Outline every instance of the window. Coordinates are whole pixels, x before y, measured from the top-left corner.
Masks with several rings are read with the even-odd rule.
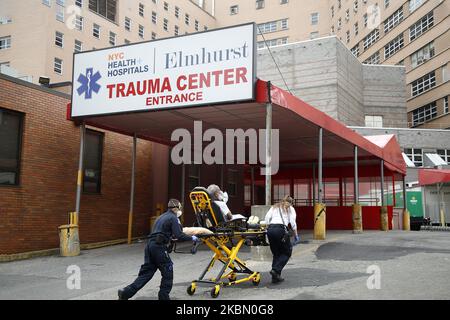
[[[168,31],[168,21],[169,20],[165,19],[163,21],[163,27],[165,31]]]
[[[176,6],[175,5],[174,13],[176,18],[179,18],[180,12],[180,8]]]
[[[340,30],[342,26],[342,19],[340,18],[339,17],[337,25],[337,29]]]
[[[450,162],[450,150],[446,149],[438,149],[436,153],[446,162],[449,164]]]
[[[347,22],[350,18],[349,8],[348,10],[347,8],[345,18]]]
[[[265,5],[265,1],[263,0],[256,0],[256,7],[257,11],[259,9],[263,9]]]
[[[208,29],[208,27],[206,26],[204,26],[204,31],[207,31]]]
[[[237,5],[232,5],[234,6],[230,6],[230,15],[234,15],[238,14],[239,8],[239,6]]]
[[[144,37],[144,26],[140,25],[139,25],[138,29],[138,33],[139,37],[143,39]]]
[[[289,3],[288,2],[288,0],[280,0],[280,3],[281,5]]]
[[[84,30],[83,29],[83,17],[76,15],[75,22],[75,28],[80,31]]]
[[[358,10],[358,0],[355,0],[353,4],[353,9],[356,13]]]
[[[404,152],[406,155],[416,166],[421,167],[423,164],[422,149],[406,148],[405,147]]]
[[[310,35],[310,39],[315,39],[319,37],[319,32],[315,31],[316,32],[311,32]]]
[[[367,13],[363,15],[364,27],[367,27],[368,23],[368,17]]]
[[[267,46],[269,47],[286,44],[288,43],[288,39],[287,37],[283,37],[283,38],[272,39],[264,41],[259,41],[257,44],[257,48],[259,49],[266,48],[266,44],[267,42]]]
[[[56,20],[62,22],[64,22],[64,7],[60,5],[57,5],[56,10]]]
[[[130,40],[126,39],[124,39],[124,44],[130,44],[131,43]]]
[[[341,7],[341,0],[338,0],[338,9],[342,8]]]
[[[23,114],[21,113],[0,108],[0,185],[18,185],[20,172],[21,152],[23,125]]]
[[[76,0],[75,3],[76,6],[81,7],[83,6],[83,1],[81,0]]]
[[[198,186],[200,186],[200,167],[199,165],[191,164],[190,166],[189,164],[188,175],[188,182],[189,190],[191,190]]]
[[[116,34],[112,32],[110,32],[109,35],[109,44],[113,46],[115,46],[116,42]]]
[[[237,195],[238,175],[238,171],[229,169],[228,171],[227,178],[227,191],[230,197],[231,196],[235,196]]]
[[[125,22],[124,27],[125,25],[125,30],[130,31],[131,29],[131,19],[127,17],[125,17]]]
[[[55,45],[61,48],[63,48],[63,33],[56,31],[55,34]]]
[[[355,23],[354,26],[354,32],[355,36],[358,35],[359,31],[359,28],[358,23]]]
[[[57,5],[60,5],[64,7],[65,5],[65,0],[56,0]]]
[[[282,19],[282,20],[266,22],[267,23],[262,23],[257,25],[257,34],[274,32],[280,29],[284,30],[288,29],[288,19]]]
[[[436,85],[436,82],[435,71],[433,71],[428,74],[412,82],[412,96],[414,97],[421,94],[426,91],[432,88]]]
[[[387,8],[388,8],[390,4],[390,0],[384,0],[384,7]]]
[[[413,126],[418,125],[433,119],[433,118],[437,117],[437,110],[436,102],[431,103],[417,109],[413,110],[412,114]]]
[[[155,40],[157,36],[155,32],[152,32],[151,35],[151,39],[154,40]]]
[[[350,31],[346,31],[346,42],[349,43],[350,41]]]
[[[291,193],[290,189],[291,185],[289,180],[279,180],[273,183],[273,201],[276,203],[280,201],[287,195],[291,194]]]
[[[117,0],[89,0],[89,9],[102,16],[107,19],[115,22],[116,21],[117,9]]]
[[[369,35],[364,38],[364,50],[366,50],[367,49],[377,41],[378,41],[379,37],[379,29],[374,29]]]
[[[140,3],[139,4],[139,15],[142,17],[144,17],[144,4]]]
[[[335,29],[334,25],[332,25],[330,31],[331,34],[334,34],[335,33]]]
[[[100,38],[100,26],[96,24],[93,24],[93,36],[98,39]]]
[[[351,53],[356,57],[360,56],[359,55],[359,44],[356,45],[356,46],[351,49]]]
[[[50,8],[51,4],[51,0],[42,0],[42,3],[45,5],[49,6]]]
[[[380,64],[380,57],[379,52],[377,52],[371,56],[366,60],[362,63],[367,64]]]
[[[412,12],[416,10],[416,9],[422,5],[423,1],[424,0],[409,0],[409,11]]]
[[[0,73],[2,68],[3,67],[10,67],[10,62],[0,62]]]
[[[389,17],[384,21],[384,32],[386,33],[393,29],[396,26],[401,22],[403,21],[403,9],[402,7],[395,12]]]
[[[418,38],[419,37],[430,28],[433,26],[434,22],[433,12],[430,12],[413,25],[410,28],[410,41],[412,41]]]
[[[365,126],[368,127],[372,127],[379,128],[383,127],[383,118],[382,116],[370,115],[366,115],[365,118]]]
[[[152,12],[152,23],[155,24],[157,23],[157,13],[153,11]]]
[[[444,99],[444,114],[450,113],[449,112],[449,96],[446,96]]]
[[[74,45],[74,51],[77,52],[81,52],[82,50],[82,42],[78,40],[75,40]]]
[[[199,21],[195,20],[194,27],[195,25],[195,30],[198,31],[199,31]]]
[[[2,25],[12,23],[12,19],[9,17],[0,17],[0,25]]]
[[[319,20],[319,13],[315,12],[316,13],[312,13],[311,16],[311,25],[317,25]]]
[[[84,174],[83,177],[83,192],[88,193],[101,193],[101,183],[102,163],[103,147],[104,135],[103,133],[87,129],[85,137],[85,151],[83,161]]]
[[[384,48],[384,54],[386,60],[397,52],[402,48],[403,48],[404,44],[403,34],[401,34],[387,44]]]
[[[188,25],[190,24],[190,18],[189,14],[185,14],[185,24]]]
[[[282,19],[281,22],[281,29],[283,30],[287,30],[288,28],[288,19]]]
[[[411,67],[414,68],[422,64],[430,59],[435,55],[434,42],[430,42],[430,43],[420,49],[411,55]]]
[[[165,11],[168,11],[169,9],[169,4],[166,2],[164,2],[163,7]]]
[[[179,35],[179,27],[178,26],[174,26],[174,35],[177,36]]]
[[[54,72],[61,75],[63,71],[62,69],[63,67],[63,60],[58,58],[54,58]]]
[[[334,6],[332,6],[331,9],[331,16],[333,19],[335,14],[334,10]]]

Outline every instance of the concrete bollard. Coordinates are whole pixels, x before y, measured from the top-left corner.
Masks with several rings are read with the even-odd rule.
[[[410,216],[409,211],[405,208],[403,212],[403,230],[406,231],[410,231]]]
[[[388,215],[388,211],[387,206],[382,206],[380,210],[381,228],[382,231],[387,231],[389,230]]]
[[[63,225],[59,227],[60,247],[60,255],[66,257],[78,256],[80,253],[80,243],[79,238],[78,225],[69,224],[71,225]]]
[[[445,227],[446,226],[445,219],[444,209],[442,208],[440,208],[440,222],[442,227]]]
[[[325,204],[317,203],[314,207],[314,240],[325,240],[326,236],[326,208]]]
[[[353,233],[362,233],[363,229],[362,224],[362,209],[361,205],[357,204],[353,204],[352,207],[352,215],[353,229]]]

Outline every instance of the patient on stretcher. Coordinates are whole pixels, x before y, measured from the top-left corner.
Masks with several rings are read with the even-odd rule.
[[[220,209],[225,221],[232,221],[236,220],[245,219],[245,217],[239,214],[233,215],[227,205],[228,197],[228,196],[227,192],[223,192],[217,185],[213,184],[212,184],[207,187],[208,192],[211,196],[214,202]]]

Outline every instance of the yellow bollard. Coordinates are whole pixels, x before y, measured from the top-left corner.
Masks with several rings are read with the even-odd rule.
[[[352,207],[352,215],[353,229],[353,233],[362,233],[363,229],[362,224],[362,210],[361,205],[357,204],[353,204]]]
[[[65,225],[59,226],[60,248],[60,255],[65,257],[69,257],[76,256],[80,254],[80,246],[78,229],[78,225],[69,224],[71,225]]]
[[[440,218],[441,226],[444,227],[445,227],[445,216],[443,208],[440,208]]]
[[[78,213],[76,212],[70,212],[69,215],[69,224],[72,225],[78,225]]]
[[[405,208],[403,212],[403,230],[406,231],[410,231],[410,216],[409,211]]]
[[[325,204],[317,203],[314,207],[314,239],[317,240],[325,240],[326,234],[326,208]]]
[[[381,225],[381,230],[384,231],[388,231],[389,229],[388,217],[388,213],[387,206],[382,206],[380,211]]]

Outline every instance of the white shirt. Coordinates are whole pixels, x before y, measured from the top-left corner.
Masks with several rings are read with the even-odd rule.
[[[295,209],[291,206],[289,208],[289,214],[285,211],[276,207],[272,206],[265,216],[265,219],[266,223],[271,224],[283,224],[284,219],[284,223],[287,227],[290,222],[291,225],[293,230],[297,230],[296,219],[296,213]],[[280,213],[281,212],[283,216],[283,220],[282,220]]]

